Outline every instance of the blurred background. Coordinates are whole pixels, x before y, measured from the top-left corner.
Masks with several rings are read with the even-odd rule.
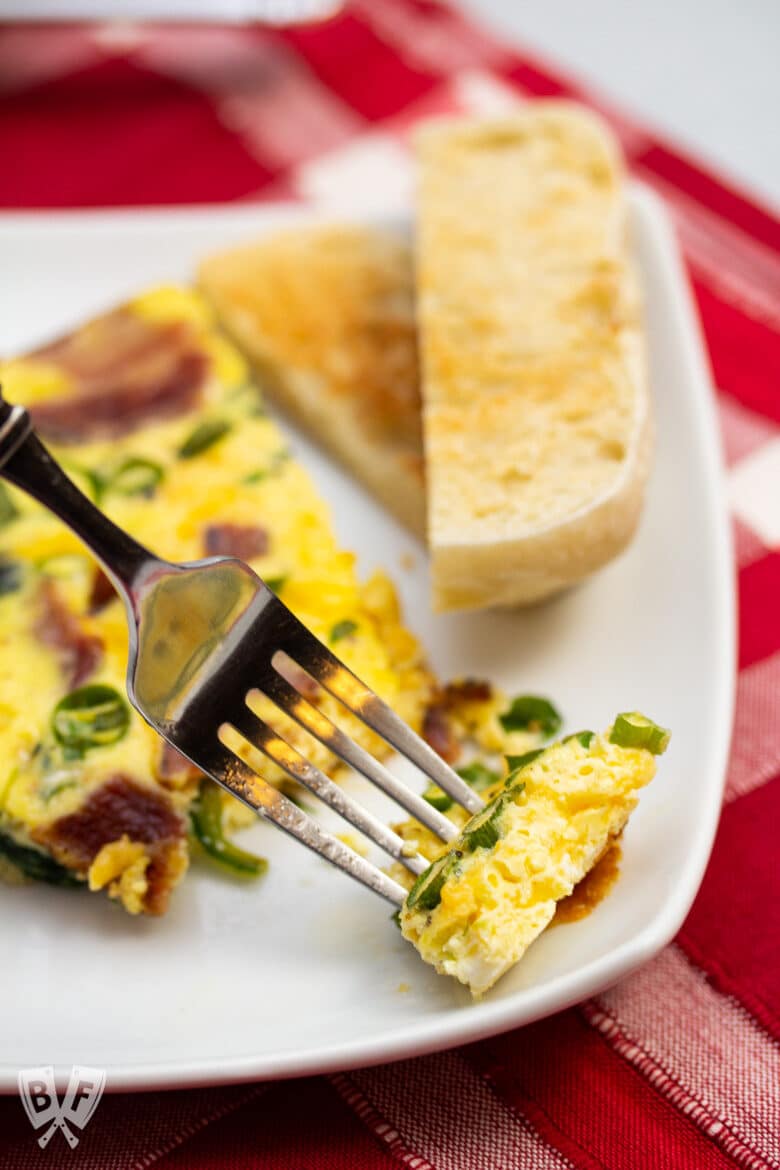
[[[616,99],[628,114],[635,114],[769,202],[780,203],[780,136],[776,132],[776,114],[780,107],[780,2],[772,0],[662,0],[627,3],[623,0],[461,0],[461,7],[495,31]],[[276,22],[337,13],[345,7],[337,0],[0,0],[0,20],[62,20],[77,17],[123,22],[142,19],[245,22],[262,17]],[[380,20],[392,23],[393,0],[368,0],[355,6],[369,16],[373,6]],[[359,58],[341,62],[344,70],[360,69]],[[7,85],[0,59],[0,90]]]

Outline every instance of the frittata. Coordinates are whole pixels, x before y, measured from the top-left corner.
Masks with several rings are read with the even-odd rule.
[[[485,992],[516,962],[551,921],[557,905],[594,866],[623,829],[638,800],[638,791],[655,776],[655,756],[666,749],[669,733],[637,713],[625,713],[602,736],[586,731],[508,761],[508,774],[491,796],[485,808],[466,823],[457,839],[444,850],[412,886],[400,915],[400,928],[425,961],[467,985],[476,996]]]
[[[415,638],[402,626],[393,587],[382,575],[359,584],[353,555],[337,547],[327,509],[264,410],[262,394],[242,358],[214,328],[210,311],[198,295],[181,287],[157,288],[44,348],[0,366],[0,379],[9,400],[29,406],[39,432],[72,477],[114,520],[159,554],[176,562],[219,553],[247,560],[295,613],[418,730],[434,700],[433,683]],[[106,890],[131,913],[163,914],[188,865],[190,820],[202,845],[241,872],[259,872],[263,862],[221,840],[223,806],[235,818],[242,810],[160,740],[127,704],[124,687],[127,652],[126,616],[109,583],[80,542],[57,519],[14,489],[1,487],[0,504],[0,855],[6,874]],[[296,725],[279,716],[275,725],[319,766],[337,772],[338,764]],[[385,747],[358,723],[342,720],[351,735],[379,755]],[[334,700],[314,688],[313,701],[333,715]]]

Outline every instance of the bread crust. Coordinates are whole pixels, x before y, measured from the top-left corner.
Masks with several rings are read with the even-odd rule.
[[[444,610],[533,603],[581,580],[616,556],[630,542],[639,519],[652,452],[652,429],[638,285],[629,256],[622,165],[616,142],[598,118],[570,103],[544,100],[497,121],[443,120],[424,129],[417,141],[419,165],[417,281],[428,502],[428,536],[431,553],[434,609]]]

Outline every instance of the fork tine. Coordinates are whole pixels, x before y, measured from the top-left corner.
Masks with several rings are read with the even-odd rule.
[[[398,883],[322,828],[309,816],[264,779],[220,741],[209,754],[208,767],[198,764],[210,777],[263,817],[397,907],[403,905],[407,891]]]
[[[312,634],[296,618],[293,634],[294,645],[281,647],[285,654],[339,700],[354,714],[404,756],[411,761],[433,782],[471,813],[479,812],[484,806],[484,802],[430,746],[408,727],[400,717]]]
[[[312,705],[284,678],[272,668],[263,679],[262,686],[256,693],[265,695],[283,711],[343,761],[387,794],[443,841],[452,840],[458,833],[457,827],[446,817],[420,796],[412,791],[364,749],[348,736],[317,708]],[[254,692],[250,692],[246,699],[249,700]]]
[[[262,752],[292,778],[302,784],[362,833],[415,874],[422,872],[430,864],[418,853],[409,854],[407,845],[402,838],[366,810],[338,785],[311,763],[249,708],[245,707],[230,718],[230,725],[252,745]]]

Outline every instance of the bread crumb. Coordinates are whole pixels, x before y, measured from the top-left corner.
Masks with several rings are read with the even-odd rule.
[[[400,982],[397,987],[396,991],[403,994],[408,993],[411,989],[411,985],[404,982]]]
[[[406,551],[401,554],[399,559],[401,567],[404,571],[411,572],[415,568],[416,562],[414,554],[410,551]]]

